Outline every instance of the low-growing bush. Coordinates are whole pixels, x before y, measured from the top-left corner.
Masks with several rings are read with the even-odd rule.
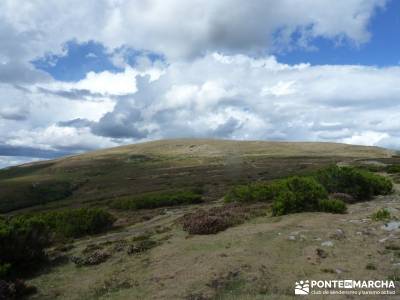
[[[42,213],[37,216],[39,218],[55,233],[64,237],[77,237],[100,233],[110,229],[115,221],[115,217],[103,209],[97,208],[81,208],[79,209],[67,209],[65,210]]]
[[[400,165],[396,164],[397,165],[390,165],[386,167],[386,171],[389,173],[393,174],[394,173],[400,173]]]
[[[371,218],[375,221],[382,221],[391,219],[391,214],[388,209],[383,208],[381,209],[372,214]]]
[[[164,192],[159,192],[149,193],[144,195],[131,198],[127,198],[119,199],[115,200],[110,203],[110,207],[117,209],[129,210],[142,209],[149,209],[161,207],[180,205],[187,204],[194,204],[202,202],[202,196],[194,191],[166,191]]]
[[[327,198],[328,196],[326,191],[315,179],[308,177],[291,177],[282,181],[286,187],[281,190],[274,199],[274,202],[272,208],[273,215],[281,215],[298,212],[309,211],[316,211],[319,207],[319,201]]]
[[[232,226],[239,224],[252,217],[258,216],[264,214],[258,208],[244,207],[237,204],[228,204],[221,207],[215,207],[208,210],[199,210],[193,213],[184,215],[180,220],[184,230],[191,234],[215,234]]]
[[[337,213],[341,214],[346,212],[347,208],[346,209],[346,204],[342,200],[336,199],[324,199],[319,201],[319,210],[325,212],[333,213]]]
[[[368,200],[374,195],[389,194],[392,190],[392,182],[387,178],[380,175],[371,173],[371,172],[350,167],[345,167],[331,166],[331,167],[318,171],[315,175],[315,177],[326,189],[329,193],[347,193],[354,197],[357,201]]]
[[[9,273],[11,269],[11,264],[9,263],[0,263],[0,279],[3,278],[7,277],[7,276]]]
[[[255,183],[248,185],[244,185],[233,188],[224,199],[228,202],[269,202],[273,202],[272,211],[274,215],[281,215],[295,212],[308,211],[313,211],[318,209],[318,201],[322,199],[326,199],[328,195],[324,187],[317,182],[313,177],[300,177],[297,176],[279,180],[268,183]]]
[[[9,220],[0,220],[0,276],[4,278],[13,273],[19,270],[27,270],[45,258],[44,250],[50,243],[50,236],[48,228],[41,218],[28,218],[15,217]]]
[[[286,182],[283,180],[277,180],[270,182],[259,182],[253,183],[246,185],[241,185],[234,187],[229,191],[225,197],[225,202],[240,202],[244,203],[257,202],[272,202],[277,195],[283,190],[287,190]]]
[[[70,209],[66,210],[15,216],[8,219],[0,219],[0,279],[17,273],[21,270],[26,271],[32,270],[42,262],[46,257],[44,249],[50,245],[54,237],[79,237],[85,235],[98,233],[110,228],[116,219],[107,212],[101,209],[90,209],[82,208],[80,209]]]

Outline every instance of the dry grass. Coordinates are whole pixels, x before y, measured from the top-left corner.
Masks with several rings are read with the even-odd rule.
[[[340,216],[321,213],[311,213],[295,214],[282,217],[259,217],[213,235],[200,235],[190,236],[174,223],[185,213],[190,212],[190,207],[182,211],[176,209],[161,217],[128,227],[121,231],[90,239],[84,239],[76,242],[71,254],[81,251],[89,244],[103,244],[109,247],[123,239],[129,240],[134,236],[150,234],[152,239],[157,242],[157,246],[139,255],[130,256],[125,251],[115,252],[109,260],[97,266],[77,268],[70,263],[56,267],[47,273],[28,282],[38,287],[39,293],[34,299],[293,299],[293,283],[300,279],[371,279],[386,279],[393,274],[392,260],[400,255],[393,245],[397,240],[380,243],[380,239],[387,237],[391,234],[380,228],[383,224],[367,219],[378,207],[400,208],[397,194],[378,198],[370,202],[349,205],[349,214]],[[327,247],[320,244],[328,239],[333,242],[333,247]],[[338,238],[337,229],[343,230],[344,235]],[[374,264],[377,269],[367,268],[367,264]],[[318,255],[317,249],[322,249],[325,255]],[[170,230],[155,230],[166,227]]]

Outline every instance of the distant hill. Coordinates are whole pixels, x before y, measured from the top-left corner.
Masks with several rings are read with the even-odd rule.
[[[6,169],[0,171],[0,212],[7,212],[24,208],[44,209],[68,206],[79,206],[83,204],[101,204],[111,199],[128,195],[135,195],[152,191],[194,187],[203,187],[207,197],[214,198],[220,196],[230,185],[255,180],[267,180],[298,173],[307,172],[328,164],[357,159],[369,159],[390,158],[394,153],[389,150],[377,147],[359,146],[335,143],[305,142],[232,141],[228,140],[194,139],[176,139],[155,141],[96,151],[49,161],[36,162]]]

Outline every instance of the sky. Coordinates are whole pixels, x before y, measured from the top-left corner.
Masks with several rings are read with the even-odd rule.
[[[255,0],[251,1],[229,0],[69,0],[47,1],[1,0],[0,5],[0,168],[37,160],[47,159],[110,147],[167,138],[212,138],[250,140],[318,141],[380,146],[400,150],[400,1],[394,0],[279,0]]]

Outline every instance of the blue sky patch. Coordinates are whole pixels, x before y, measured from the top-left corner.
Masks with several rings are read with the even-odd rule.
[[[334,41],[320,37],[313,40],[312,45],[317,49],[311,50],[298,47],[286,52],[275,53],[277,59],[281,62],[289,64],[306,63],[310,63],[313,65],[343,64],[360,65],[370,65],[382,67],[387,66],[400,65],[400,1],[394,0],[388,2],[384,10],[377,10],[375,15],[371,20],[369,27],[371,35],[371,40],[364,44],[357,46],[345,41],[337,45]]]
[[[98,72],[106,71],[113,72],[122,72],[123,68],[116,66],[112,61],[112,56],[115,54],[121,53],[125,63],[135,67],[137,62],[137,58],[141,56],[147,56],[152,63],[158,60],[164,61],[165,60],[163,56],[159,54],[151,52],[138,50],[127,47],[121,47],[116,49],[111,53],[100,43],[94,41],[90,41],[82,43],[72,40],[64,44],[65,55],[61,55],[49,54],[39,59],[32,62],[34,66],[38,69],[48,72],[54,79],[62,81],[78,81],[84,78],[89,71]]]

